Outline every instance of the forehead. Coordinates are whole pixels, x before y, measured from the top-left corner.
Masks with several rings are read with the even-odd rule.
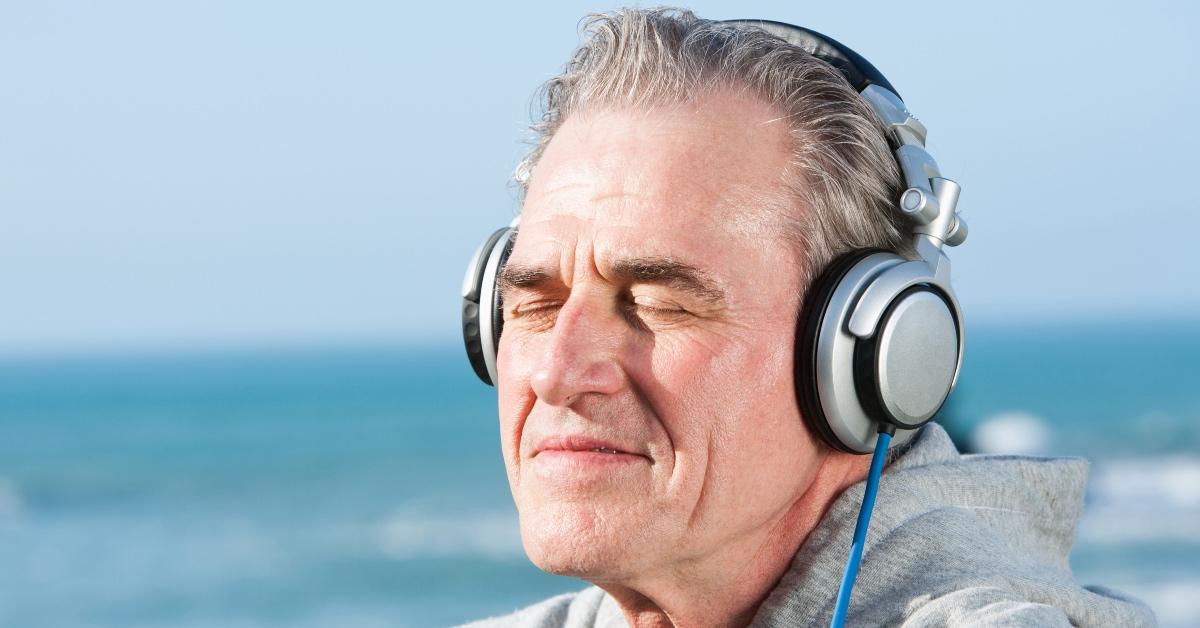
[[[764,236],[775,233],[779,208],[787,204],[783,182],[792,146],[786,121],[777,109],[756,98],[720,91],[684,104],[636,109],[611,109],[575,114],[562,125],[543,154],[531,179],[522,213],[521,231],[514,257],[538,257],[564,247],[576,248],[584,239],[601,247],[606,244],[641,254],[683,256],[700,250],[761,243]]]

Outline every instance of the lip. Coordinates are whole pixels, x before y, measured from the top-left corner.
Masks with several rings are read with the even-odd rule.
[[[576,488],[583,486],[614,481],[618,478],[629,478],[627,474],[636,472],[644,464],[648,466],[653,464],[648,455],[632,452],[628,446],[582,435],[559,435],[545,438],[539,442],[530,462],[534,472],[546,483]]]
[[[602,456],[632,456],[649,459],[645,455],[631,450],[631,448],[615,443],[582,435],[554,435],[542,439],[535,448],[533,458],[545,453],[551,453],[556,455],[577,453],[596,454]]]

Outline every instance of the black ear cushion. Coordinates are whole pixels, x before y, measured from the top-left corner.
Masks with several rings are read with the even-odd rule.
[[[868,249],[850,252],[835,258],[811,284],[805,294],[797,322],[794,363],[794,381],[799,409],[808,427],[826,443],[835,449],[849,453],[858,453],[841,443],[830,427],[821,406],[816,377],[818,336],[831,299],[845,275],[859,262],[873,254],[886,251],[878,249]]]
[[[462,320],[464,344],[469,361],[476,375],[486,384],[491,384],[485,361],[479,327],[479,304],[464,297],[462,301]]]

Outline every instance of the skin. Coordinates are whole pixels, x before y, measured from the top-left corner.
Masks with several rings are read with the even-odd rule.
[[[823,447],[804,425],[795,401],[792,357],[801,275],[794,247],[783,240],[769,209],[789,202],[781,183],[790,152],[782,113],[752,96],[720,90],[682,105],[593,111],[570,117],[550,142],[529,184],[517,242],[502,279],[505,325],[498,352],[498,385],[502,448],[527,554],[543,571],[580,577],[599,585],[617,600],[631,626],[745,626],[789,565],[794,554],[838,493],[866,476],[868,460]],[[579,468],[538,451],[544,438],[571,434],[602,439],[629,453],[619,463]]]

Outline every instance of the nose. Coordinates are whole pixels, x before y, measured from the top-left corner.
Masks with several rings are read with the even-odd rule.
[[[611,307],[607,307],[602,297],[578,294],[564,303],[558,314],[548,342],[531,376],[531,387],[541,401],[554,406],[569,407],[586,394],[614,394],[624,385],[625,376],[617,358],[623,332],[619,315]]]

